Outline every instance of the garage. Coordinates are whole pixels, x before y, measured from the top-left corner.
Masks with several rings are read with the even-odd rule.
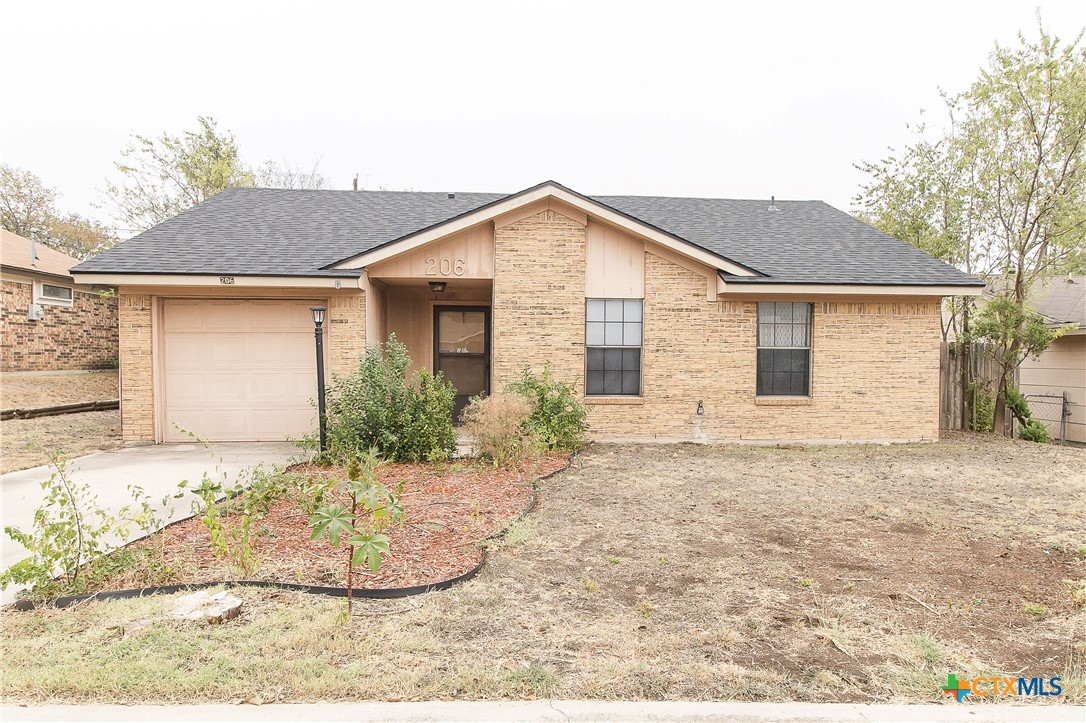
[[[163,413],[160,426],[163,442],[192,441],[185,429],[213,441],[274,441],[297,438],[316,430],[316,414],[310,400],[316,397],[313,321],[309,306],[326,304],[317,300],[241,300],[173,299],[162,301],[161,365]]]

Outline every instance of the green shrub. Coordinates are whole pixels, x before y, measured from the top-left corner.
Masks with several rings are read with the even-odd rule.
[[[326,417],[327,451],[320,456],[321,461],[343,463],[351,459],[363,457],[372,449],[382,458],[392,461],[437,461],[449,458],[456,448],[456,435],[452,420],[455,389],[440,373],[435,376],[421,369],[410,381],[406,373],[412,362],[405,347],[392,333],[387,343],[368,349],[355,372],[348,376],[335,378],[326,395],[327,409]],[[310,434],[303,441],[304,447],[317,448],[317,437]]]
[[[1012,387],[1007,390],[1007,398],[1006,402],[1009,411],[1020,420],[1032,418],[1032,414],[1025,396],[1021,394],[1018,389]]]
[[[1051,436],[1046,426],[1040,421],[1033,419],[1029,419],[1028,422],[1019,429],[1019,437],[1024,440],[1033,442],[1046,443],[1051,443]]]
[[[516,465],[526,457],[534,455],[538,450],[538,443],[528,425],[533,411],[533,401],[524,395],[511,393],[486,397],[473,397],[460,416],[465,428],[472,435],[475,453],[482,459],[492,461],[499,466]]]
[[[533,401],[533,408],[526,426],[543,450],[575,451],[584,445],[588,428],[586,407],[579,399],[573,384],[556,380],[553,376],[549,362],[547,363],[541,376],[537,377],[528,367],[523,370],[520,378],[505,387],[508,392],[522,395]]]
[[[973,399],[974,416],[973,431],[988,433],[992,432],[994,425],[994,398],[989,392],[974,383],[970,383],[968,390]]]

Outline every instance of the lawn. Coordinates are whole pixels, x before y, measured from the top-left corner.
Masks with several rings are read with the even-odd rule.
[[[26,419],[16,419],[0,422],[0,474],[45,464],[49,457],[40,449],[30,448],[36,446],[62,450],[69,457],[77,457],[97,451],[118,448],[121,444],[119,410]],[[0,377],[0,406],[4,409],[25,409],[81,402],[117,400],[118,396],[118,376],[116,370],[100,372],[40,375],[5,373]]]
[[[1074,594],[1086,581],[1086,450],[951,434],[942,443],[925,445],[765,448],[730,446],[591,446],[567,471],[542,482],[539,508],[494,545],[482,575],[448,591],[398,600],[360,602],[348,624],[336,625],[341,600],[245,588],[243,615],[221,627],[169,622],[158,616],[165,603],[159,599],[88,603],[74,609],[0,614],[4,699],[11,702],[74,701],[171,702],[554,697],[604,699],[704,699],[938,702],[948,672],[963,678],[979,675],[1063,677],[1063,702],[1086,703],[1086,601]],[[126,638],[117,626],[150,616],[155,624]]]

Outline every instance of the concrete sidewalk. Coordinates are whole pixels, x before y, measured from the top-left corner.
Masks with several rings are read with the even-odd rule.
[[[901,705],[658,701],[644,702],[564,701],[539,701],[367,703],[341,704],[146,706],[42,706],[22,707],[6,705],[0,707],[0,719],[7,721],[157,721],[198,721],[208,723],[218,721],[276,723],[283,721],[317,722],[436,721],[468,722],[529,721],[630,721],[635,722],[684,721],[689,722],[728,721],[759,723],[791,721],[890,722],[906,721],[937,722],[1081,722],[1086,720],[1086,707],[1054,705],[979,705],[948,703],[941,705]]]
[[[127,485],[141,486],[161,513],[163,496],[175,493],[180,482],[189,480],[190,486],[198,485],[206,470],[217,482],[223,478],[215,475],[216,466],[233,481],[240,470],[262,463],[266,466],[285,463],[292,458],[301,456],[302,451],[290,443],[226,443],[215,445],[214,457],[208,447],[198,444],[173,444],[133,447],[93,454],[71,460],[67,465],[71,479],[77,483],[88,483],[97,497],[98,506],[114,512],[132,501]],[[0,516],[3,526],[14,526],[28,532],[32,525],[34,512],[42,504],[43,494],[41,485],[54,471],[52,467],[44,466],[0,475]],[[1,542],[0,569],[4,569],[27,556],[27,551],[4,536]],[[191,496],[172,502],[174,510],[170,521],[190,516]],[[6,603],[13,592],[10,588],[2,601]]]

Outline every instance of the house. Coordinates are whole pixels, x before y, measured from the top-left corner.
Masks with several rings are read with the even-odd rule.
[[[118,358],[117,323],[117,299],[110,295],[102,295],[102,288],[76,281],[68,271],[80,261],[4,229],[0,229],[1,250],[0,263],[0,318],[2,322],[2,351],[0,367],[4,372],[21,371],[89,370],[116,367]]]
[[[591,436],[603,440],[928,440],[938,436],[938,380],[941,300],[945,295],[980,294],[983,283],[820,202],[583,195],[552,181],[512,194],[230,189],[73,269],[83,282],[116,285],[119,296],[123,436],[131,442],[184,442],[187,429],[217,440],[265,440],[295,437],[312,430],[315,360],[311,306],[326,306],[327,369],[341,375],[355,367],[366,346],[396,334],[417,364],[441,371],[456,385],[461,406],[469,395],[500,389],[528,365],[538,369],[548,360],[559,378],[575,382],[590,410]]]
[[[1066,426],[1066,440],[1086,444],[1086,276],[1065,276],[1045,279],[1032,287],[1028,297],[1029,305],[1044,317],[1052,329],[1075,325],[1075,329],[1059,338],[1037,358],[1027,358],[1019,368],[1019,390],[1026,396],[1035,417],[1044,421],[1054,439],[1059,439],[1063,394],[1067,395],[1070,413]]]

